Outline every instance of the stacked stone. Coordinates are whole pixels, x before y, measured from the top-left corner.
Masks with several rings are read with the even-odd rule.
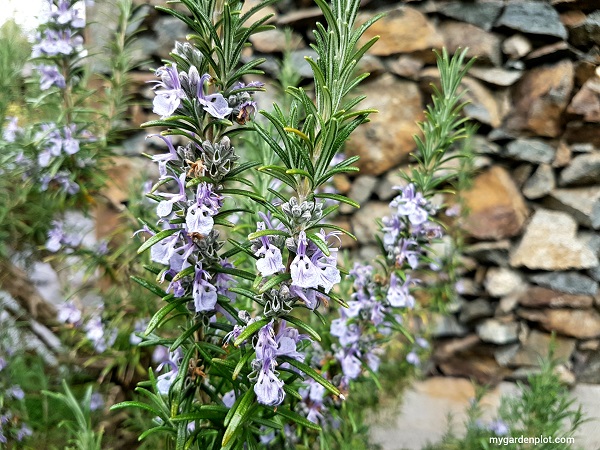
[[[472,376],[484,381],[524,377],[538,362],[538,355],[546,355],[552,330],[557,334],[555,356],[563,358],[564,379],[600,382],[600,298],[598,294],[600,238],[596,232],[600,227],[600,13],[597,0],[504,1],[500,0],[438,1],[404,1],[365,0],[359,20],[364,21],[381,10],[388,14],[366,33],[365,40],[379,34],[380,39],[361,64],[371,75],[362,88],[367,97],[362,106],[379,109],[369,125],[359,128],[346,148],[347,155],[360,155],[360,174],[353,179],[341,175],[335,179],[335,187],[361,204],[359,211],[343,206],[337,223],[357,235],[362,247],[355,250],[362,259],[375,255],[374,218],[389,214],[387,204],[394,194],[392,187],[403,183],[398,172],[407,166],[414,144],[413,135],[420,132],[414,121],[421,120],[433,84],[439,79],[432,50],[446,47],[451,53],[465,46],[478,61],[463,82],[469,104],[465,113],[480,125],[474,141],[477,173],[472,188],[463,195],[470,215],[463,221],[467,239],[464,275],[459,284],[461,295],[450,317],[435,319],[438,343],[434,361],[442,374]],[[278,61],[287,44],[284,28],[291,28],[292,55],[299,75],[306,81],[312,76],[304,55],[315,56],[310,46],[314,24],[323,18],[310,0],[281,0],[270,9],[277,29],[255,36],[246,56],[265,56],[267,77],[276,77]],[[140,59],[154,58],[147,66],[156,68],[171,49],[173,39],[182,39],[188,31],[172,17],[151,13],[139,46]],[[131,137],[124,147],[130,156],[146,151],[145,132]],[[147,71],[136,75],[142,97],[152,99]],[[137,106],[132,112],[132,126],[154,118],[148,110]],[[263,94],[261,107],[268,108],[271,96]],[[246,0],[246,7],[251,8],[258,0]],[[357,245],[350,240],[343,247]]]

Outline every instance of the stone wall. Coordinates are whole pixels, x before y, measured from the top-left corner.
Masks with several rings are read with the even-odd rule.
[[[399,183],[398,170],[407,165],[409,153],[414,149],[415,120],[422,119],[431,84],[438,78],[431,49],[448,48],[450,52],[466,47],[478,60],[464,81],[469,102],[465,113],[480,125],[475,141],[477,174],[472,189],[464,195],[470,214],[463,225],[468,235],[463,278],[458,283],[461,300],[451,306],[452,316],[436,322],[435,370],[448,375],[473,376],[482,381],[524,377],[537,363],[538,354],[546,354],[552,330],[557,334],[556,356],[566,359],[562,369],[566,381],[600,382],[600,299],[598,295],[600,238],[596,231],[600,226],[600,13],[597,0],[500,1],[404,1],[366,0],[359,20],[364,21],[377,11],[386,11],[388,15],[369,30],[366,39],[377,34],[381,37],[361,66],[372,74],[362,89],[368,96],[363,106],[380,109],[369,125],[362,126],[345,148],[348,155],[360,155],[360,175],[353,179],[337,177],[335,188],[361,203],[361,209],[355,212],[342,206],[337,222],[354,232],[363,246],[357,250],[361,258],[374,255],[373,219],[388,214],[387,203],[394,194],[391,187]],[[309,47],[315,22],[322,18],[310,0],[282,0],[272,8],[276,30],[255,36],[253,54],[267,57],[266,76],[274,76],[285,41],[284,27],[292,28],[298,72],[307,81],[311,74],[303,56],[315,54]],[[146,22],[137,53],[140,59],[152,58],[149,67],[157,67],[168,54],[174,39],[182,39],[187,31],[176,19],[152,11]],[[146,150],[145,133],[136,133],[125,143],[124,154],[134,156]],[[140,71],[136,76],[140,99],[147,107],[153,94],[145,82],[153,78],[152,73]],[[135,106],[130,113],[133,127],[153,117],[147,108]],[[247,0],[248,7],[257,0]]]

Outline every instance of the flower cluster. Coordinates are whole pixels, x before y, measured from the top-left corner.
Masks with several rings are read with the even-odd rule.
[[[38,33],[32,49],[32,58],[42,59],[46,62],[36,67],[40,76],[40,88],[45,91],[53,86],[63,89],[67,87],[67,78],[65,60],[74,57],[82,50],[83,39],[80,33],[85,25],[85,20],[82,16],[82,4],[69,0],[59,0],[55,3],[48,0],[48,8],[49,12],[42,20],[43,27]]]
[[[10,352],[4,352],[7,357],[0,356],[0,444],[7,444],[9,438],[15,442],[21,443],[28,437],[32,436],[32,430],[24,421],[18,406],[25,399],[25,393],[19,384],[13,384],[10,379],[10,375],[8,367]]]
[[[92,345],[96,353],[103,353],[115,343],[118,332],[117,328],[113,328],[107,329],[104,321],[102,317],[102,306],[94,313],[84,321],[82,310],[78,308],[73,301],[66,301],[58,307],[57,318],[59,322],[85,331],[86,336]]]

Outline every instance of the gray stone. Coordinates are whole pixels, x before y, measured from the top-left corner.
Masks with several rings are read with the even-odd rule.
[[[523,72],[519,70],[509,70],[501,68],[474,67],[469,70],[470,75],[480,80],[493,85],[501,87],[507,87],[512,85],[522,77]]]
[[[500,316],[509,314],[514,311],[518,303],[519,297],[521,295],[521,291],[518,291],[511,294],[500,299],[495,314],[496,316]]]
[[[154,145],[151,145],[151,139],[147,139],[148,134],[144,132],[140,133],[137,133],[127,139],[119,146],[120,154],[124,156],[140,156],[144,153],[148,153],[150,147],[154,147]]]
[[[378,180],[376,177],[368,175],[362,175],[355,179],[349,192],[348,197],[356,202],[360,205],[363,206],[371,196],[374,188]],[[352,213],[356,210],[353,206],[343,203],[340,207],[340,212],[344,214]]]
[[[491,142],[484,137],[480,135],[475,135],[472,139],[473,145],[472,143],[473,148],[477,149],[477,152],[490,155],[497,155],[501,154],[501,147],[495,143]]]
[[[254,48],[258,51],[264,53],[268,53],[283,52],[288,49],[295,49],[302,46],[302,37],[294,32],[290,33],[289,35],[284,31],[280,29],[272,29],[252,35],[250,38]]]
[[[504,26],[508,28],[526,33],[533,34],[557,37],[561,39],[566,39],[568,35],[566,30],[561,22],[558,14],[555,9],[545,2],[531,1],[525,1],[521,2],[512,2],[507,4],[502,14],[496,23],[496,26]]]
[[[514,159],[536,163],[543,163],[550,164],[554,160],[555,152],[555,148],[541,140],[537,139],[518,139],[508,144],[505,149],[505,155]]]
[[[158,54],[160,49],[160,45],[155,38],[149,37],[141,36],[134,41],[131,46],[131,55],[133,63],[140,63],[148,60],[150,56]]]
[[[581,383],[587,383],[600,384],[600,351],[595,351],[590,357],[587,361],[585,365],[578,374],[578,378]]]
[[[388,62],[389,68],[391,72],[400,76],[414,80],[418,80],[419,74],[424,65],[424,61],[411,55],[401,55],[396,59],[394,59]]]
[[[393,188],[398,187],[405,187],[408,183],[406,179],[402,175],[402,170],[392,169],[385,174],[377,186],[376,185],[375,191],[380,200],[385,201],[390,200],[394,197],[398,195],[398,190]]]
[[[532,286],[524,292],[518,298],[519,304],[526,307],[541,308],[581,308],[585,309],[591,307],[593,303],[593,297],[588,295],[574,294],[570,294],[553,290],[538,286]]]
[[[177,18],[169,16],[164,16],[157,19],[153,28],[154,29],[158,46],[158,55],[164,58],[168,58],[171,51],[172,51],[177,40],[184,40],[185,37],[190,31],[186,24]]]
[[[379,202],[369,202],[353,214],[351,218],[352,229],[358,241],[363,245],[376,243],[375,232],[377,228],[376,219],[391,215],[391,210],[387,203]]]
[[[555,290],[572,294],[596,295],[599,283],[590,278],[577,272],[554,272],[552,273],[541,273],[530,276],[530,280],[535,284]]]
[[[480,28],[463,22],[448,21],[440,24],[437,28],[444,38],[445,45],[448,51],[452,54],[457,52],[461,49],[467,49],[467,57],[477,57],[478,61],[484,64],[491,64],[498,67],[502,64],[501,43],[501,38],[497,35],[493,33],[487,32]]]
[[[591,153],[595,150],[595,146],[591,143],[575,143],[570,146],[573,153]]]
[[[503,345],[515,342],[518,340],[518,331],[519,325],[515,322],[503,323],[494,319],[488,319],[477,326],[477,333],[482,341],[499,345]]]
[[[479,319],[492,316],[494,311],[490,303],[486,299],[480,298],[475,300],[467,302],[464,304],[459,317],[459,321],[462,323],[468,322]]]
[[[508,266],[509,252],[511,245],[510,240],[501,240],[496,242],[480,242],[465,248],[464,253],[474,258],[480,263],[497,265],[498,266]]]
[[[460,278],[456,283],[455,288],[458,294],[464,295],[468,295],[472,296],[477,295],[481,293],[479,286],[473,279],[469,278]]]
[[[487,271],[484,284],[489,294],[493,297],[503,297],[524,288],[525,284],[522,275],[518,272],[508,268],[492,267]]]
[[[588,246],[596,255],[600,255],[600,235],[597,233],[589,231],[583,231],[579,233],[578,238]]]
[[[583,188],[561,189],[556,189],[550,193],[550,197],[546,200],[545,204],[549,207],[570,213],[579,224],[596,229],[600,229],[600,187],[581,187]]]
[[[290,53],[291,62],[292,66],[296,68],[297,74],[304,78],[312,78],[313,75],[312,70],[309,64],[304,57],[310,57],[316,62],[318,58],[317,53],[313,50],[309,48],[304,48],[306,49],[296,50]]]
[[[512,359],[513,359],[521,346],[518,344],[513,344],[511,345],[503,346],[494,352],[494,357],[499,365],[503,367],[507,367]]]
[[[550,164],[541,164],[538,168],[528,180],[523,187],[523,193],[525,197],[531,200],[543,197],[552,191],[555,187],[556,183],[554,173]]]
[[[510,260],[511,266],[516,267],[524,266],[530,269],[557,270],[592,268],[598,265],[598,260],[595,254],[582,242],[576,237],[577,224],[567,213],[538,209],[529,223],[521,241],[511,253]]]
[[[560,185],[565,186],[592,184],[596,184],[600,176],[600,152],[597,151],[592,153],[579,155],[573,159],[570,165],[561,172],[560,177]]]
[[[436,338],[450,337],[457,336],[465,336],[468,331],[465,327],[458,322],[454,316],[448,316],[440,314],[436,314],[432,316],[432,336]]]
[[[489,31],[500,14],[504,3],[500,1],[471,3],[471,2],[454,1],[443,4],[438,11],[444,15],[458,20],[476,25],[485,30]]]
[[[559,334],[570,336],[580,339],[600,338],[600,314],[593,309],[580,310],[578,309],[546,309],[542,310],[536,309],[517,309],[517,315],[521,318],[531,322],[536,322],[540,324],[542,328],[550,332],[555,332]]]

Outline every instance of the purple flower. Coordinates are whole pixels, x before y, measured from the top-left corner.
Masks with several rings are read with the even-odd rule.
[[[510,429],[506,423],[500,419],[498,419],[491,422],[488,429],[495,434],[499,436],[504,436],[509,434],[510,433]]]
[[[161,154],[153,156],[152,159],[153,161],[158,162],[160,179],[163,179],[167,177],[166,165],[170,161],[177,161],[179,158],[174,147],[170,136],[163,136],[159,134],[148,135],[147,138],[154,137],[159,137],[166,143],[170,153]]]
[[[154,89],[161,88],[155,91],[156,95],[153,102],[153,112],[161,116],[163,119],[172,115],[180,105],[182,99],[187,98],[181,86],[176,64],[174,63],[169,66],[164,66],[156,70],[156,74],[163,81],[157,81]]]
[[[48,233],[48,239],[46,242],[45,246],[47,250],[53,253],[59,251],[62,245],[65,235],[62,228],[62,223],[58,221],[53,221],[54,226]]]
[[[209,74],[204,74],[201,78],[197,88],[197,97],[200,104],[204,106],[204,110],[209,113],[213,118],[222,119],[231,114],[233,108],[230,108],[228,103],[221,93],[217,93],[210,95],[204,95],[204,84],[211,78]]]
[[[279,405],[283,402],[285,395],[283,389],[284,383],[277,376],[273,368],[273,361],[266,357],[259,372],[257,380],[254,389],[258,402],[266,405],[273,406]]]
[[[176,180],[178,184],[179,190],[179,194],[163,193],[159,193],[158,195],[165,198],[167,198],[170,200],[164,200],[160,201],[157,207],[157,214],[161,217],[165,217],[171,214],[174,203],[187,200],[187,196],[185,191],[185,187],[186,173],[184,172],[177,178],[172,176],[166,177]]]
[[[81,310],[77,308],[73,301],[67,301],[61,305],[58,309],[58,313],[57,320],[62,323],[68,323],[76,325],[81,325],[82,314]]]
[[[11,116],[6,119],[8,123],[5,126],[3,132],[3,139],[7,142],[13,143],[16,139],[16,135],[23,131],[18,125],[18,118]]]
[[[232,390],[224,394],[222,400],[224,405],[228,408],[232,408],[236,400],[235,390]]]
[[[5,391],[6,395],[16,400],[23,400],[25,396],[25,394],[23,390],[20,386],[16,385],[13,385]]]
[[[198,185],[196,196],[196,202],[188,208],[186,215],[186,225],[188,234],[197,233],[204,235],[208,235],[212,229],[214,224],[213,216],[217,214],[222,204],[223,197],[213,191],[212,186],[204,182]]]
[[[140,318],[135,321],[134,325],[134,329],[129,338],[130,344],[135,346],[142,342],[143,339],[136,334],[143,333],[147,327],[148,323],[148,319],[144,318]]]
[[[296,255],[291,264],[290,270],[292,281],[292,285],[304,288],[317,288],[320,278],[319,269],[306,254],[308,244],[305,232],[301,231],[298,238],[298,243]]]
[[[410,364],[415,366],[419,366],[420,364],[420,359],[416,352],[414,351],[412,351],[408,353],[406,357],[406,361]]]
[[[413,308],[415,303],[414,297],[410,294],[409,287],[410,284],[417,281],[411,279],[410,275],[407,275],[404,283],[400,285],[400,281],[396,274],[392,273],[386,300],[394,307],[404,307]]]
[[[40,87],[42,90],[46,90],[53,86],[63,89],[66,87],[66,82],[64,77],[55,65],[40,65],[36,67],[40,75]]]
[[[96,411],[104,407],[104,400],[101,394],[97,392],[96,392],[91,395],[90,400],[90,411]]]
[[[101,319],[100,315],[94,315],[85,326],[86,336],[92,342],[94,349],[97,353],[101,353],[107,350],[107,348],[113,344],[117,336],[117,330],[113,329],[107,334]]]
[[[330,327],[330,334],[337,337],[343,347],[346,347],[358,342],[361,334],[358,325],[354,323],[348,323],[345,318],[339,318],[333,320]]]
[[[168,366],[171,370],[157,377],[157,388],[158,392],[162,395],[168,395],[169,391],[179,372],[179,367],[180,361],[182,357],[182,352],[180,348],[175,351],[169,354],[169,359],[160,364],[157,368],[157,371],[160,371],[163,367]]]
[[[420,253],[418,250],[411,250],[410,247],[417,247],[418,245],[416,241],[412,239],[401,239],[401,245],[395,248],[394,252],[396,256],[396,262],[400,267],[406,260],[411,268],[411,269],[415,270],[418,266],[419,262],[418,257]]]
[[[27,437],[33,436],[32,435],[32,430],[27,425],[23,424],[22,424],[20,429],[17,431],[16,435],[16,439],[19,443],[20,442]]]
[[[407,216],[412,225],[419,225],[424,223],[428,218],[428,213],[424,208],[427,204],[421,193],[415,193],[415,187],[412,183],[403,188],[395,187],[400,190],[400,195],[394,198],[390,204],[390,207],[397,208],[397,213],[402,216]]]
[[[350,379],[356,379],[360,375],[361,371],[361,362],[359,358],[355,354],[351,352],[344,355],[344,356],[341,360],[341,365],[344,376]]]
[[[210,274],[206,271],[202,269],[202,264],[200,261],[196,267],[196,271],[194,279],[192,293],[196,312],[205,312],[214,310],[217,300],[217,288],[206,280],[210,279]]]
[[[280,249],[271,243],[269,236],[263,236],[259,238],[262,245],[255,253],[255,256],[259,257],[256,263],[257,268],[263,277],[271,275],[281,271],[285,270]],[[261,231],[266,229],[266,226],[264,222],[257,222],[257,231]]]
[[[7,366],[8,365],[6,361],[3,357],[0,357],[0,372],[4,370]]]
[[[179,232],[177,232],[172,235],[165,238],[155,244],[151,248],[151,260],[160,264],[169,265],[174,256],[177,249],[176,248],[179,238]]]

